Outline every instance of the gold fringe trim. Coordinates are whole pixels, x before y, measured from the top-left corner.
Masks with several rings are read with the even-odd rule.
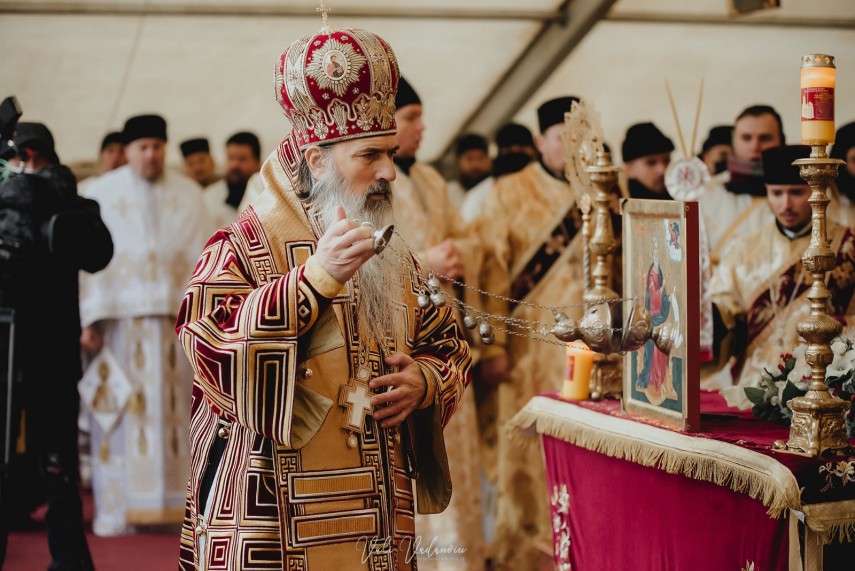
[[[818,504],[810,504],[803,506],[801,510],[805,515],[805,524],[818,535],[821,543],[826,544],[836,540],[842,543],[855,542],[855,500],[838,501]]]
[[[569,443],[610,457],[627,460],[640,465],[657,468],[671,474],[680,474],[693,479],[710,482],[756,499],[768,508],[767,515],[776,519],[789,509],[801,509],[800,494],[795,479],[784,466],[760,454],[716,441],[712,442],[756,455],[761,464],[768,460],[782,467],[792,478],[791,482],[783,482],[771,474],[744,464],[735,458],[731,461],[721,455],[707,456],[703,450],[693,451],[670,448],[663,444],[640,440],[635,437],[597,429],[563,415],[558,417],[553,412],[531,410],[531,404],[536,400],[551,400],[536,396],[527,406],[513,417],[505,429],[518,432],[512,439],[519,443],[526,441],[530,443],[538,442],[523,436],[548,435]],[[630,420],[607,417],[605,418],[638,424]],[[677,433],[673,434],[685,438],[693,438]],[[557,406],[573,406],[557,402]]]

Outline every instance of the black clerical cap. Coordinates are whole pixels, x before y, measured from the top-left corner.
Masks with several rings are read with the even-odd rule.
[[[181,142],[179,146],[183,157],[187,157],[192,154],[200,152],[210,153],[209,141],[205,138],[193,138]]]
[[[43,155],[50,161],[54,163],[59,163],[58,157],[55,151],[54,139],[49,129],[43,123],[27,122],[18,122],[16,129],[14,141],[18,149],[30,149],[38,152]]]
[[[830,157],[843,160],[846,160],[846,156],[849,149],[855,146],[855,122],[853,122],[840,127],[836,134]]]
[[[488,148],[488,142],[483,136],[476,134],[466,134],[458,139],[456,147],[456,156],[460,156],[467,151],[472,150],[482,150],[486,152]]]
[[[712,127],[707,137],[702,146],[702,154],[707,152],[713,147],[719,145],[726,145],[731,146],[732,142],[733,126],[726,125]]]
[[[398,82],[398,90],[395,99],[396,110],[399,110],[404,107],[411,104],[421,104],[421,100],[416,92],[407,80],[401,75]]]
[[[115,132],[111,132],[104,136],[101,143],[100,150],[103,151],[109,145],[118,143],[124,145],[125,143],[124,137],[122,133],[114,131]]]
[[[564,123],[565,118],[565,114],[571,111],[572,102],[579,102],[580,98],[573,96],[566,96],[553,99],[542,104],[537,111],[540,133],[542,134],[550,127],[559,123]]]
[[[644,156],[673,151],[675,148],[671,139],[666,136],[651,122],[644,122],[633,125],[627,130],[625,138],[622,145],[622,158],[625,163]]]
[[[500,128],[496,133],[495,140],[497,145],[500,150],[506,148],[516,145],[523,146],[534,147],[533,135],[529,129],[523,125],[515,123],[508,123]]]
[[[765,183],[776,185],[803,185],[807,184],[799,175],[800,169],[792,164],[795,160],[809,157],[811,152],[810,146],[804,145],[786,145],[768,149],[762,152],[762,159]]]
[[[152,114],[130,117],[124,125],[123,134],[126,145],[140,138],[156,138],[167,141],[166,126],[166,122],[161,116]]]

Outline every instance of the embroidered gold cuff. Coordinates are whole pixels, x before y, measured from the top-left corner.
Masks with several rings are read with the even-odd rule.
[[[419,410],[427,408],[435,403],[437,390],[437,383],[430,371],[423,366],[419,365],[422,374],[425,379],[427,388],[425,397],[418,407]]]
[[[305,267],[304,276],[316,291],[326,298],[331,299],[335,297],[343,288],[344,284],[332,277],[320,264],[314,256],[310,256],[305,263]]]

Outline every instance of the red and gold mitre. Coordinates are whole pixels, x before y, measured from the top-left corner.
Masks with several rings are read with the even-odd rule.
[[[313,144],[326,144],[355,138],[395,133],[394,105],[399,75],[398,65],[393,50],[382,38],[368,31],[353,28],[337,30],[326,27],[318,33],[295,41],[276,61],[275,86],[276,97],[293,126],[291,135],[300,151]]]

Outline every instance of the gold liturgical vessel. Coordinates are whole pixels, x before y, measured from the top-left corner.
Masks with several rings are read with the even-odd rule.
[[[617,182],[619,168],[612,165],[609,153],[601,151],[597,153],[595,164],[586,168],[596,192],[594,199],[595,217],[595,231],[589,243],[586,238],[585,248],[595,257],[595,264],[591,274],[592,283],[586,279],[586,287],[583,299],[586,304],[605,304],[608,314],[620,314],[620,306],[616,306],[620,297],[611,287],[611,274],[609,262],[617,247],[612,225],[611,213],[609,206],[611,201],[610,192]],[[609,396],[619,398],[622,393],[622,357],[616,352],[604,351],[605,355],[594,363],[591,373],[590,386],[591,399],[597,400]],[[583,204],[583,237],[589,236],[590,206],[585,200]],[[590,259],[586,255],[586,278],[590,267]]]
[[[834,139],[834,118],[833,114],[835,74],[834,57],[823,54],[814,54],[802,57],[801,76],[802,100],[802,142],[813,147],[809,158],[796,160],[793,164],[799,166],[801,176],[811,188],[812,225],[811,242],[802,257],[803,268],[812,275],[813,283],[807,295],[810,305],[810,316],[797,324],[797,332],[807,343],[806,360],[811,368],[811,381],[806,395],[789,400],[787,404],[793,415],[788,443],[776,442],[774,447],[813,456],[849,449],[844,418],[849,403],[830,395],[825,379],[827,366],[834,360],[830,343],[842,330],[841,323],[828,314],[828,305],[831,295],[825,284],[826,274],[835,268],[836,254],[829,246],[826,211],[829,201],[826,190],[829,184],[838,174],[838,168],[844,161],[829,158],[825,149]]]
[[[554,315],[556,322],[550,332],[559,340],[566,343],[581,340],[593,351],[601,355],[593,363],[589,385],[591,399],[598,400],[605,397],[622,398],[622,353],[636,351],[650,339],[661,351],[669,354],[677,332],[669,322],[654,327],[646,309],[633,303],[624,324],[623,300],[612,288],[611,259],[617,248],[612,222],[611,193],[616,186],[619,167],[612,165],[610,154],[594,143],[602,140],[596,115],[590,106],[575,103],[567,121],[570,140],[574,145],[566,147],[569,165],[575,163],[574,170],[584,170],[589,178],[579,181],[580,186],[594,185],[595,190],[593,200],[587,192],[578,199],[582,216],[583,262],[585,291],[583,297],[585,309],[582,319],[577,321],[560,312]],[[584,153],[575,148],[577,143],[590,145],[596,148],[593,164],[587,164]],[[591,230],[593,217],[593,237]]]

